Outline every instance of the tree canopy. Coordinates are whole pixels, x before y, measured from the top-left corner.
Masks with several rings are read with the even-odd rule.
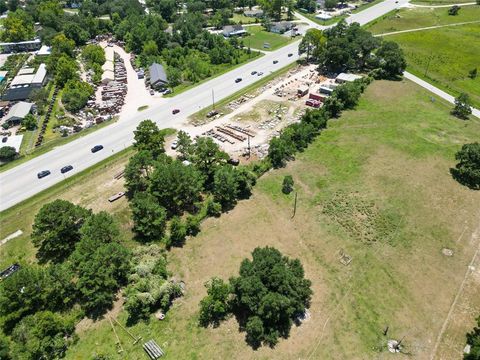
[[[239,276],[231,278],[228,285],[215,278],[207,285],[207,296],[200,302],[200,325],[205,326],[216,324],[226,317],[228,312],[232,311],[240,322],[241,328],[245,329],[247,343],[255,348],[259,347],[262,343],[274,347],[280,337],[288,338],[293,321],[299,316],[302,315],[309,306],[312,293],[310,280],[305,279],[303,267],[298,259],[292,260],[281,254],[276,248],[266,247],[264,248],[256,248],[252,253],[252,260],[246,259],[241,263]]]
[[[35,217],[33,225],[32,238],[32,242],[38,248],[37,257],[41,262],[53,261],[51,262],[60,262],[66,259],[74,249],[81,236],[80,229],[87,218],[91,215],[90,211],[67,201],[58,199],[44,205],[42,207]]]
[[[480,190],[480,143],[476,142],[474,143],[466,144],[462,146],[461,150],[456,153],[455,157],[458,162],[454,168],[450,169],[452,175],[456,180],[462,184],[467,186],[472,189]]]

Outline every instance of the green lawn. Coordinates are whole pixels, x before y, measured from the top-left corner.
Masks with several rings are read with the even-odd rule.
[[[261,19],[253,17],[248,17],[242,14],[236,13],[234,13],[231,19],[232,22],[236,24],[245,24],[260,23],[261,21]]]
[[[410,2],[414,4],[427,5],[445,5],[452,4],[469,3],[474,2],[476,1],[468,0],[413,0]]]
[[[284,46],[295,40],[290,37],[265,31],[263,27],[259,25],[260,26],[249,26],[245,28],[250,34],[243,39],[245,46],[250,47],[254,49],[258,49],[268,51],[272,51]],[[269,43],[271,48],[264,48],[264,43]]]
[[[246,54],[241,57],[237,64],[230,64],[212,65],[212,75],[196,83],[185,82],[173,88],[173,92],[170,94],[164,95],[164,97],[173,97],[197,86],[214,78],[224,74],[236,68],[244,65],[250,62],[255,60],[264,55],[261,53],[256,51],[252,51],[250,55]]]
[[[364,27],[374,34],[379,34],[404,30],[441,25],[473,21],[480,20],[480,6],[468,6],[461,9],[456,17],[448,15],[448,8],[422,8],[402,9],[388,13],[383,17],[375,20]]]
[[[474,24],[442,28],[425,31],[420,34],[414,32],[389,36],[386,38],[400,44],[405,53],[408,64],[407,70],[425,79],[455,96],[462,92],[469,94],[475,107],[480,108],[480,75],[475,80],[468,77],[469,71],[474,68],[480,69],[479,55],[480,51],[480,24]]]
[[[154,339],[166,352],[166,359],[290,359],[294,358],[315,359],[387,358],[386,339],[381,334],[386,325],[390,328],[388,338],[401,338],[408,333],[403,345],[413,358],[427,358],[467,267],[478,244],[469,238],[478,224],[477,216],[480,193],[468,190],[452,180],[447,169],[454,164],[454,155],[463,143],[476,140],[480,135],[480,123],[476,121],[463,122],[449,115],[450,105],[440,100],[430,102],[431,94],[407,81],[397,82],[377,81],[370,86],[356,110],[347,112],[338,120],[331,121],[328,128],[315,142],[284,169],[270,172],[260,179],[250,200],[241,202],[235,209],[217,219],[209,219],[202,224],[202,232],[195,238],[190,238],[184,247],[170,251],[170,269],[186,282],[187,294],[175,304],[164,321],[153,320],[130,327],[131,331],[145,340]],[[205,294],[204,282],[212,276],[228,277],[236,274],[240,263],[255,246],[275,246],[288,256],[301,259],[314,291],[311,308],[311,319],[299,328],[293,328],[288,340],[282,339],[274,349],[263,347],[255,351],[247,346],[235,320],[231,319],[215,329],[204,329],[197,326],[198,303]],[[68,350],[66,359],[90,358],[94,353],[108,354],[112,359],[145,359],[141,344],[133,345],[127,334],[117,329],[125,351],[121,356],[116,352],[114,335],[107,320],[103,320],[79,331],[79,342]],[[441,342],[439,358],[453,358],[463,348],[465,331],[471,327],[473,316],[458,331],[458,342]],[[287,174],[293,175],[298,196],[297,215],[292,219],[293,194],[286,196],[281,193],[282,178]],[[338,254],[341,249],[354,259],[348,267],[340,264]],[[440,252],[444,246],[453,249],[456,256],[448,258]],[[473,298],[475,309],[480,309],[479,298]],[[122,310],[118,317],[123,324],[126,316]]]

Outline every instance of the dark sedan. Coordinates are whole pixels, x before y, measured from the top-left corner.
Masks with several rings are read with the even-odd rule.
[[[91,150],[92,153],[95,153],[103,149],[104,148],[103,145],[98,145],[94,146]]]
[[[62,167],[60,171],[61,171],[62,175],[63,174],[72,170],[73,170],[73,166],[72,165],[69,165]]]
[[[242,78],[238,78],[234,81],[237,83],[241,82],[242,80]]]
[[[51,174],[52,173],[48,170],[46,170],[39,172],[37,175],[38,179],[44,178],[45,177]]]

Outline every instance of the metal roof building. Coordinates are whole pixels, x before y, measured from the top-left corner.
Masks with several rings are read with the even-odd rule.
[[[165,87],[168,83],[168,79],[165,71],[163,66],[157,63],[153,63],[149,68],[150,80],[151,85],[154,87]]]
[[[32,103],[25,102],[21,101],[13,105],[5,119],[5,122],[19,122],[25,118],[31,111],[34,104]]]

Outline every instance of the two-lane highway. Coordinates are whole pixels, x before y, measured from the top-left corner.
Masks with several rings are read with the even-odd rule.
[[[0,174],[0,212],[44,190],[68,177],[93,165],[132,144],[133,140],[133,132],[139,122],[145,119],[152,119],[162,128],[170,127],[180,129],[188,116],[193,114],[201,109],[211,105],[213,89],[216,100],[224,99],[245,87],[258,81],[259,77],[251,74],[253,70],[263,72],[265,76],[297,60],[299,40],[275,51],[267,53],[260,58],[237,68],[170,99],[159,99],[158,103],[146,110],[134,115],[128,120],[124,119],[88,135],[54,149],[47,153],[37,157]],[[392,10],[405,4],[408,0],[387,0],[354,15],[349,18],[364,24],[377,18]],[[37,179],[37,173],[43,170],[50,170],[52,174],[42,179]],[[103,145],[104,149],[92,155],[90,149],[97,144]],[[66,174],[61,174],[60,169],[66,165],[72,165],[74,169]],[[180,114],[172,115],[174,107],[181,110]],[[236,78],[243,78],[241,82],[235,83]],[[274,59],[279,62],[274,64]],[[304,21],[310,24],[312,21]]]

